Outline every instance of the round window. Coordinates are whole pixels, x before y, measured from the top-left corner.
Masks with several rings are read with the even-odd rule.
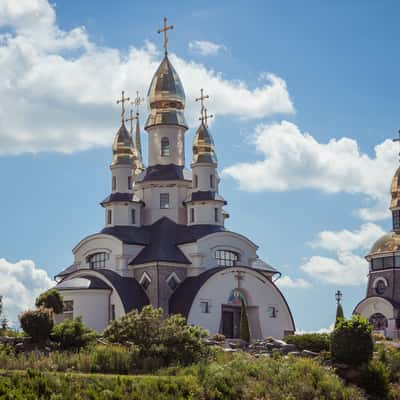
[[[386,285],[384,281],[383,280],[379,280],[376,285],[375,290],[378,295],[383,295],[386,289]]]

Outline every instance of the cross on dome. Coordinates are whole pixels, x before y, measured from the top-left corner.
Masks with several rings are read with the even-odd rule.
[[[204,91],[203,88],[200,89],[201,95],[200,97],[195,99],[196,103],[198,101],[200,101],[201,107],[201,117],[198,119],[201,120],[203,122],[204,117],[203,112],[204,114],[204,101],[205,99],[209,99],[209,95],[204,95]]]
[[[122,123],[124,123],[125,107],[125,102],[130,101],[130,99],[129,97],[125,98],[125,93],[123,89],[121,99],[117,100],[116,102],[117,104],[121,104],[122,109],[121,112],[121,119]]]
[[[133,121],[137,118],[133,116],[133,111],[131,108],[130,113],[130,117],[126,119],[125,118],[125,122],[131,121],[130,122],[130,132],[132,135],[133,131]]]
[[[139,94],[139,91],[136,91],[136,97],[132,103],[130,103],[136,107],[136,116],[140,115],[139,114],[139,108],[142,103],[143,101],[144,103],[144,98],[141,98]]]
[[[168,36],[167,32],[168,30],[172,30],[174,28],[173,25],[167,26],[167,19],[168,18],[164,17],[164,27],[158,30],[157,32],[159,33],[163,33],[164,35],[164,41],[163,45],[165,53],[166,56],[168,52]]]
[[[204,108],[204,123],[207,128],[208,126],[208,124],[207,120],[215,117],[213,116],[215,115],[210,114],[212,115],[207,115],[207,108]]]

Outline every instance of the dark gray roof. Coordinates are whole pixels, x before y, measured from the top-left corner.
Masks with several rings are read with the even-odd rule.
[[[136,181],[152,181],[175,180],[191,180],[191,173],[182,166],[171,164],[163,165],[160,164],[156,165],[147,167],[143,173],[137,177]]]
[[[114,192],[116,193],[112,193],[103,200],[100,204],[102,205],[111,202],[141,202],[143,201],[132,194],[134,193],[128,193]]]
[[[188,316],[194,300],[198,292],[205,283],[215,274],[228,267],[215,267],[217,268],[212,268],[205,271],[198,276],[186,278],[179,286],[172,295],[169,300],[169,314],[180,314],[187,318]],[[283,295],[277,286],[274,285],[279,294],[286,305],[288,310],[294,327],[295,325],[291,311]],[[255,269],[243,266],[239,266],[246,269],[253,270]],[[264,272],[261,270],[255,270],[261,273]]]
[[[62,277],[70,274],[71,273],[76,271],[77,270],[77,266],[74,264],[66,268],[60,272],[56,275],[55,274],[55,278],[60,277]]]
[[[86,275],[73,278],[69,279],[65,279],[58,283],[56,286],[57,289],[65,290],[88,289],[111,289],[109,285],[108,285],[102,280],[96,277],[88,275]]]
[[[90,281],[89,287],[78,287],[81,289],[98,289],[111,288],[108,284],[99,278],[94,276],[90,275],[90,271],[95,271],[106,278],[116,290],[123,304],[125,312],[127,313],[135,309],[141,310],[145,305],[149,304],[149,300],[142,286],[133,278],[123,277],[111,270],[105,269],[99,269],[91,270],[87,269],[87,274],[74,278],[73,276],[71,280],[77,280],[81,278]],[[63,282],[66,282],[67,276],[64,276],[64,279],[55,286],[62,290],[74,289],[71,287],[62,287]]]
[[[194,201],[202,201],[211,200],[220,201],[224,203],[224,205],[228,203],[219,195],[214,191],[196,191],[198,192],[193,192],[187,202]]]

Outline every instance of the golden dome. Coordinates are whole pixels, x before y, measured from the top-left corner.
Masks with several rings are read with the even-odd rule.
[[[202,121],[200,126],[196,132],[194,139],[193,146],[193,163],[208,163],[217,164],[217,157],[215,151],[215,147],[213,139],[203,121]]]
[[[150,110],[150,114],[146,123],[145,129],[155,125],[177,125],[182,126],[187,129],[187,124],[183,112],[185,105],[185,95],[182,83],[177,73],[166,55],[154,75],[148,93],[148,102]]]
[[[387,253],[400,251],[400,234],[394,233],[396,232],[392,232],[385,235],[376,241],[372,247],[367,257],[368,258],[372,256],[377,255],[383,253]]]
[[[390,209],[392,210],[400,207],[400,166],[393,177],[391,185],[391,196],[392,196],[391,200]]]
[[[121,164],[128,164],[132,163],[133,153],[134,148],[133,145],[133,141],[131,136],[127,130],[123,122],[117,133],[114,140],[112,148],[113,152],[113,156],[112,165]]]

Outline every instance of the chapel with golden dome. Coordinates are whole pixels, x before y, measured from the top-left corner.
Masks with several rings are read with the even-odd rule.
[[[382,333],[386,336],[392,338],[399,338],[400,326],[400,166],[392,177],[391,190],[391,197],[390,208],[392,215],[392,231],[382,237],[375,242],[366,257],[369,264],[369,269],[367,291],[366,296],[354,309],[353,314],[358,314],[367,318],[374,327],[374,331]]]

